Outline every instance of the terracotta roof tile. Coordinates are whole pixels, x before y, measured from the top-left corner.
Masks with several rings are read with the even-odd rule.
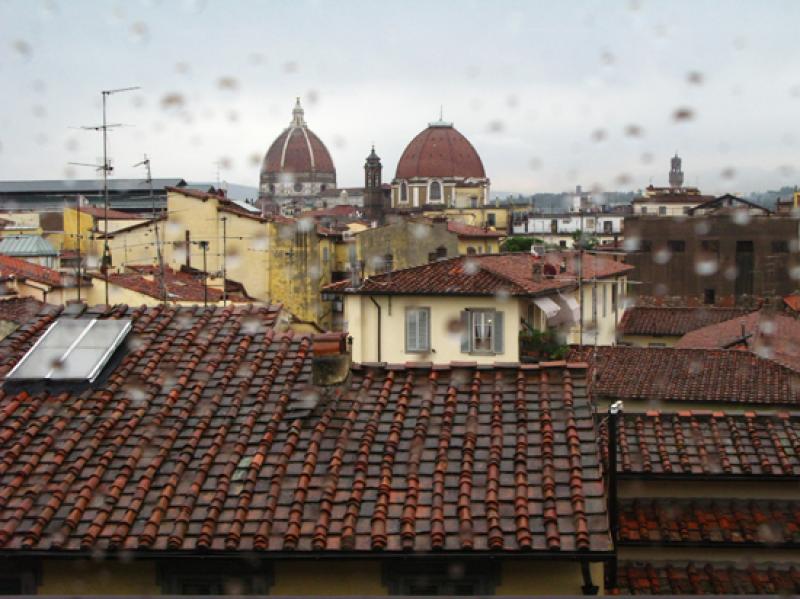
[[[507,293],[513,296],[526,296],[563,288],[570,288],[576,285],[577,260],[575,252],[556,252],[539,258],[528,253],[511,253],[451,258],[367,278],[359,289],[351,289],[351,281],[342,281],[326,286],[327,290],[353,293],[447,295],[451,294],[472,295],[493,295],[499,293]],[[631,270],[631,266],[606,258],[586,254],[583,261],[583,279],[602,278],[623,274]],[[542,263],[552,265],[555,274],[535,280],[533,274],[533,265]],[[562,264],[567,267],[564,273],[557,272]]]
[[[13,276],[20,279],[27,279],[55,287],[59,287],[64,286],[65,282],[64,277],[57,271],[13,256],[0,255],[0,277]]]
[[[448,231],[462,237],[476,237],[497,238],[506,236],[507,234],[501,231],[467,224],[462,222],[449,220],[447,223],[447,227]]]
[[[800,593],[800,569],[796,564],[784,563],[760,563],[747,566],[740,563],[664,562],[630,562],[624,561],[619,563],[617,593],[624,594],[669,595],[733,595],[739,594],[760,595],[792,595]]]
[[[79,317],[133,318],[133,342],[91,389],[50,389],[42,384],[6,383],[0,391],[0,549],[76,550],[265,551],[497,551],[606,552],[611,550],[592,411],[586,395],[585,369],[562,363],[537,368],[499,367],[490,371],[466,366],[402,368],[355,366],[346,385],[321,388],[312,385],[315,338],[273,329],[277,309],[245,307],[213,309],[163,307],[132,309],[121,306]],[[22,326],[0,344],[0,375],[7,372],[53,318],[54,314]]]
[[[49,305],[31,297],[11,297],[4,299],[0,299],[0,321],[7,321],[22,324],[34,319],[35,316],[41,312],[44,307]]]
[[[796,370],[800,371],[800,320],[781,314],[769,314],[762,310],[743,316],[734,318],[695,330],[685,335],[674,346],[678,348],[703,348],[707,349],[728,348],[747,350]]]
[[[686,499],[641,499],[625,500],[621,503],[619,520],[620,542],[624,544],[706,544],[740,546],[745,545],[760,545],[772,547],[800,546],[800,502],[776,500]]]
[[[108,273],[109,283],[158,299],[162,298],[161,277],[160,272],[156,267],[145,265],[129,265],[124,273]],[[181,301],[203,303],[205,296],[205,292],[202,279],[184,271],[177,271],[165,266],[164,272],[167,290],[168,301]],[[209,302],[222,302],[222,290],[215,288],[209,287],[207,291]],[[228,300],[234,302],[245,302],[250,300],[234,294],[228,293]],[[104,275],[97,273],[91,275],[102,279]]]
[[[720,402],[787,405],[800,405],[800,373],[774,361],[751,353],[734,350],[718,350],[606,346],[573,348],[567,358],[572,361],[587,360],[594,372],[591,391],[595,397],[628,400],[691,402]]]
[[[108,208],[107,215],[109,220],[133,220],[145,218],[138,214],[125,212]],[[104,219],[106,215],[106,211],[103,207],[93,206],[82,206],[79,211],[99,219]]]
[[[756,414],[752,413],[734,414],[707,411],[666,414],[654,411],[645,414],[625,413],[620,420],[618,431],[618,472],[634,477],[663,476],[763,477],[800,477],[800,413]],[[607,426],[604,421],[600,426],[603,455],[607,458],[608,450]]]
[[[635,306],[625,310],[617,330],[626,335],[667,336],[681,336],[700,328],[743,316],[752,311],[744,308],[699,307],[665,307]]]

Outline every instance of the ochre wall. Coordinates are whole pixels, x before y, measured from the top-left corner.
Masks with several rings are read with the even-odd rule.
[[[459,254],[464,256],[469,255],[469,249],[470,247],[474,248],[477,254],[485,254],[500,253],[501,238],[496,238],[474,237],[475,238],[465,237],[459,237],[458,244],[459,250]]]
[[[346,562],[314,561],[290,561],[286,562],[274,562],[274,583],[270,589],[270,594],[277,595],[388,595],[388,590],[382,583],[382,564],[377,561],[352,561]]]
[[[125,563],[67,559],[61,560],[44,560],[41,566],[41,580],[37,592],[43,595],[67,595],[71,594],[94,595],[160,595],[162,590],[157,575],[158,565],[155,560],[138,560]],[[379,560],[348,561],[308,560],[275,561],[273,567],[274,581],[269,591],[270,595],[388,595],[389,589],[384,585],[383,566]],[[521,560],[503,560],[495,595],[529,595],[562,594],[581,595],[583,582],[579,562],[569,562]],[[590,564],[593,583],[599,586],[602,595],[602,563]]]
[[[37,594],[48,595],[88,594],[93,595],[133,595],[160,594],[161,590],[157,580],[156,563],[152,561],[134,561],[127,563],[102,563],[91,561],[65,560],[44,560],[41,569],[41,582]]]

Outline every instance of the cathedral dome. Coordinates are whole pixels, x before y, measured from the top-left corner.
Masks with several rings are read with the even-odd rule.
[[[432,123],[412,140],[405,149],[398,163],[396,174],[396,179],[431,178],[468,178],[483,179],[487,177],[480,157],[470,142],[449,123],[439,121]]]
[[[261,174],[262,192],[283,193],[314,193],[330,188],[334,188],[336,183],[336,171],[330,154],[321,139],[308,128],[304,118],[304,111],[298,98],[294,109],[292,122],[274,141],[269,147],[262,164]],[[281,190],[275,188],[289,185],[287,189]]]

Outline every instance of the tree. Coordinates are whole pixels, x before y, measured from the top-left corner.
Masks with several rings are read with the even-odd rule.
[[[532,245],[543,245],[544,242],[540,239],[529,237],[510,237],[504,241],[504,242],[501,246],[501,252],[525,252],[530,251]]]

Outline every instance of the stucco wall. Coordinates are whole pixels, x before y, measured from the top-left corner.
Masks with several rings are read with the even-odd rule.
[[[364,260],[364,271],[367,276],[380,272],[374,258],[383,258],[387,253],[392,254],[394,270],[416,266],[428,263],[430,254],[435,252],[441,245],[447,250],[447,258],[459,255],[458,237],[448,231],[444,222],[430,223],[403,220],[384,226],[366,230],[357,234],[359,260]]]
[[[422,296],[372,296],[381,307],[381,362],[430,361],[436,363],[448,363],[452,361],[475,361],[479,363],[514,362],[519,360],[518,336],[520,328],[520,301],[513,299],[504,300],[492,297]],[[461,352],[460,313],[467,309],[493,308],[504,313],[503,327],[504,350],[502,354],[481,355]],[[353,337],[353,362],[378,362],[377,340],[378,322],[377,309],[368,296],[348,295],[345,299],[345,318],[348,333]],[[405,353],[405,314],[408,307],[430,307],[431,353]]]

